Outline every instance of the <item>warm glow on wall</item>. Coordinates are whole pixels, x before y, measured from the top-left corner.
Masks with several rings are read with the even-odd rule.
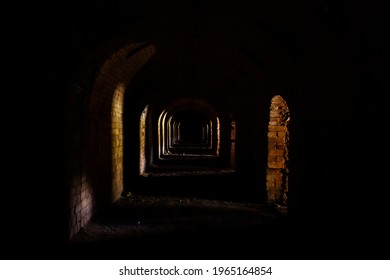
[[[290,113],[286,102],[280,95],[276,95],[271,99],[270,113],[270,117],[268,129],[268,145],[267,178],[267,198],[268,202],[276,204],[282,207],[287,206],[288,196],[288,150],[289,136],[288,125],[290,121]]]
[[[112,179],[113,187],[120,188],[123,180],[123,172],[122,168],[123,164],[123,102],[125,87],[123,83],[118,83],[116,87],[114,92],[112,101],[111,122],[112,160]]]
[[[139,129],[140,137],[140,175],[141,175],[145,172],[146,166],[146,119],[149,109],[149,105],[147,105],[141,114],[140,121],[140,131]]]

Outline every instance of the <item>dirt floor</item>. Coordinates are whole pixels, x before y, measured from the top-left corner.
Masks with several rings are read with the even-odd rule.
[[[71,241],[72,249],[78,258],[128,258],[162,259],[174,257],[179,258],[193,258],[197,256],[204,258],[238,258],[231,253],[239,251],[246,252],[251,245],[253,249],[257,247],[267,249],[272,241],[283,236],[283,229],[286,225],[286,217],[283,213],[263,204],[247,203],[206,199],[179,197],[165,197],[133,195],[119,199],[108,213],[94,217]],[[279,246],[273,246],[275,250]],[[246,253],[247,258],[251,256]]]

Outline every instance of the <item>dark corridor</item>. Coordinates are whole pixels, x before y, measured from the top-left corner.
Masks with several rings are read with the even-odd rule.
[[[296,258],[375,258],[389,255],[388,204],[387,116],[389,96],[387,68],[390,48],[385,37],[388,21],[381,1],[274,1],[144,1],[99,1],[74,5],[63,0],[48,6],[37,4],[33,13],[24,17],[29,22],[22,33],[32,37],[22,57],[32,62],[22,71],[35,82],[16,83],[29,85],[17,98],[23,101],[17,111],[26,114],[20,127],[35,129],[18,137],[12,132],[18,161],[9,173],[17,181],[15,197],[20,200],[27,217],[13,212],[4,223],[11,231],[1,239],[13,248],[2,251],[5,257],[26,258],[174,258],[195,258],[195,251],[202,258],[273,258],[277,259]],[[16,207],[11,201],[4,213]]]

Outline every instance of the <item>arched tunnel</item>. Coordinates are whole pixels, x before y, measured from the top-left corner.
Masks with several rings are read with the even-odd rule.
[[[264,207],[264,215],[274,215],[275,220],[284,220],[288,209],[287,200],[282,198],[282,190],[287,189],[287,180],[283,180],[278,174],[266,171],[287,166],[286,150],[287,144],[286,127],[274,122],[278,118],[271,109],[272,99],[283,91],[286,100],[291,92],[299,90],[299,86],[291,84],[287,77],[296,76],[289,61],[284,59],[285,51],[270,38],[266,41],[254,39],[250,44],[256,44],[264,51],[281,58],[272,62],[280,65],[285,73],[273,70],[271,65],[261,65],[256,60],[261,58],[248,42],[233,42],[237,31],[227,34],[221,38],[215,38],[215,22],[202,27],[209,20],[208,15],[187,10],[188,15],[193,18],[184,23],[189,28],[199,20],[201,30],[196,33],[170,34],[140,42],[133,40],[122,42],[104,56],[95,72],[95,78],[91,81],[81,116],[86,125],[79,131],[84,142],[81,174],[74,174],[81,177],[80,185],[73,186],[70,198],[70,221],[71,239],[78,239],[86,231],[92,217],[109,212],[118,201],[135,201],[141,197],[171,197],[171,204],[178,200],[191,199],[209,201],[224,201],[228,203],[242,203],[242,208],[248,203]],[[208,219],[221,219],[217,214],[209,214]],[[279,84],[275,84],[270,75],[279,77]],[[292,108],[300,105],[298,100],[288,105]],[[268,128],[272,119],[275,130],[270,132]],[[239,230],[233,227],[234,221],[227,220],[226,225],[232,222],[233,231]],[[215,222],[209,221],[213,233]],[[160,208],[161,215],[167,211]]]
[[[250,258],[254,253],[259,258],[295,258],[302,253],[306,259],[337,251],[336,243],[341,242],[347,247],[342,256],[352,256],[358,250],[348,236],[357,232],[362,218],[373,228],[380,227],[360,206],[381,196],[361,185],[381,185],[381,177],[367,175],[384,170],[384,165],[363,164],[361,158],[368,155],[373,163],[382,157],[365,149],[374,141],[367,131],[380,130],[380,124],[371,121],[384,113],[370,105],[383,106],[385,88],[377,61],[386,54],[373,40],[376,21],[367,22],[365,30],[359,22],[363,7],[329,1],[238,1],[150,1],[99,2],[89,5],[65,5],[45,15],[56,29],[54,33],[46,32],[47,70],[54,71],[51,91],[61,97],[61,155],[55,159],[61,162],[61,183],[55,188],[50,184],[50,192],[58,193],[59,201],[48,200],[59,213],[53,224],[53,246],[48,246],[48,254],[73,258],[165,258],[171,253],[177,258],[190,258],[195,254],[212,258]]]

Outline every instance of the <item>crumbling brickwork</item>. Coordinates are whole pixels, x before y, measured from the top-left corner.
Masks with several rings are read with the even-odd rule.
[[[288,198],[288,150],[289,134],[287,126],[290,120],[287,104],[281,96],[277,95],[272,99],[270,109],[270,119],[268,129],[268,150],[267,173],[267,180],[266,184],[267,188],[267,196],[268,202],[278,204],[282,206],[287,206]]]

